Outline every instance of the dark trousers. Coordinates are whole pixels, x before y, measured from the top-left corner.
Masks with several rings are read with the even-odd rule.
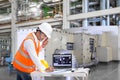
[[[17,74],[17,79],[15,80],[32,80],[30,74],[28,73],[22,72],[17,70],[16,72]]]

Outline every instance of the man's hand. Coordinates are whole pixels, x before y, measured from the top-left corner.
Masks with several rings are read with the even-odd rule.
[[[47,38],[43,41],[42,45],[43,49],[48,43],[48,38]]]
[[[51,66],[44,71],[48,72],[53,72],[54,71],[54,67]]]

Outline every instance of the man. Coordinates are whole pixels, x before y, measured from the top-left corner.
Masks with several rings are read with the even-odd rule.
[[[42,53],[44,48],[47,44],[48,42],[48,38],[50,38],[51,37],[52,29],[51,25],[48,23],[42,23],[36,30],[36,32],[30,33],[23,41],[20,47],[14,57],[13,64],[14,67],[17,71],[17,80],[31,80],[30,73],[36,70],[39,70],[40,72],[47,71],[45,72],[50,72],[54,70],[53,67],[49,67],[46,63],[46,61],[44,61],[44,54]]]

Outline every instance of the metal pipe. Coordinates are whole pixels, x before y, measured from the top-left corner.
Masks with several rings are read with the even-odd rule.
[[[111,16],[107,15],[107,26],[111,25],[110,24],[110,17]],[[110,0],[107,0],[107,9],[111,8],[110,7]]]
[[[106,0],[101,0],[100,2],[100,6],[101,10],[105,10],[106,8]],[[101,23],[102,26],[105,26],[106,24],[106,20],[102,18]]]
[[[88,12],[88,0],[82,0],[82,4],[83,8],[82,6],[83,11],[81,12],[86,13]],[[87,18],[83,20],[82,25],[84,27],[88,26],[88,22]]]

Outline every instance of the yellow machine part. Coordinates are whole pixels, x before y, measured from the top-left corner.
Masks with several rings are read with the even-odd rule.
[[[46,68],[50,67],[49,66],[48,62],[45,60],[40,60],[40,61],[45,67]]]

